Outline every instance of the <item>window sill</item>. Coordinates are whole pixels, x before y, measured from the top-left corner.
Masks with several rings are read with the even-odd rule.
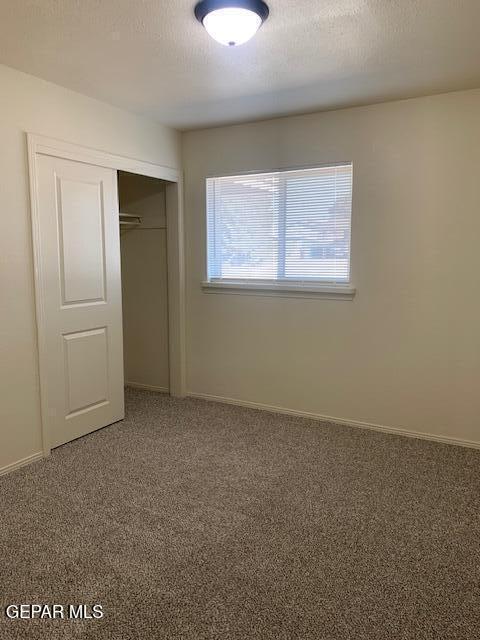
[[[284,282],[280,283],[276,282],[259,282],[216,280],[208,280],[202,282],[202,290],[206,293],[221,293],[242,295],[273,296],[301,298],[317,298],[341,300],[352,300],[357,290],[349,284],[301,284]]]

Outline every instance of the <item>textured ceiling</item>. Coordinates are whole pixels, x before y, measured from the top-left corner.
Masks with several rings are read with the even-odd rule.
[[[385,100],[480,86],[480,0],[269,0],[270,17],[252,41],[237,48],[226,48],[213,41],[193,16],[193,0],[0,0],[0,62],[127,109],[154,117],[164,123],[183,129]]]

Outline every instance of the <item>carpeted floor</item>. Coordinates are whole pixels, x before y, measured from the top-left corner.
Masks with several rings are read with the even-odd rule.
[[[51,457],[0,479],[0,583],[2,606],[13,603],[102,604],[106,616],[100,620],[8,620],[1,614],[0,639],[59,638],[134,640],[164,639],[441,640],[477,640],[480,636],[480,452],[197,400],[178,400],[148,392],[128,391],[126,420],[55,450]]]

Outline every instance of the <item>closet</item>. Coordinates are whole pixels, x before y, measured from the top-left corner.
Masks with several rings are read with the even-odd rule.
[[[122,292],[124,369],[125,386],[169,392],[169,358],[168,321],[166,196],[166,181],[118,170],[118,183]]]
[[[28,134],[31,197],[42,421],[42,449],[45,456],[53,448],[125,418],[124,384],[180,396],[185,395],[185,285],[181,175],[178,170]]]

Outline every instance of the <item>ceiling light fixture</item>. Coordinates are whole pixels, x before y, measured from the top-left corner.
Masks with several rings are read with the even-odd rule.
[[[261,25],[267,18],[269,14],[269,8],[263,0],[203,0],[195,6],[195,16],[203,25],[211,37],[223,45],[232,46],[243,44],[253,37]]]

